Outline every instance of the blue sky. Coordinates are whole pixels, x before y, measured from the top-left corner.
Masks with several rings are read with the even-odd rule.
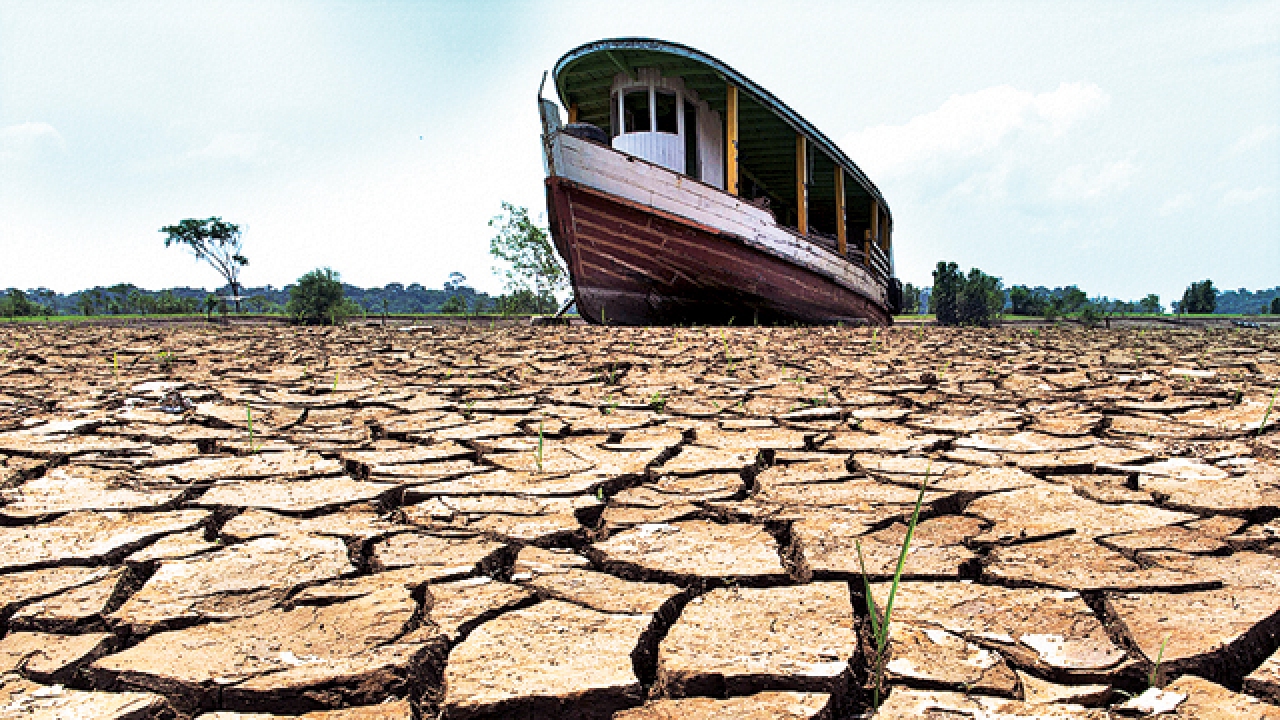
[[[534,99],[541,74],[567,49],[604,36],[645,35],[683,42],[715,55],[771,90],[842,146],[880,186],[894,213],[897,270],[904,280],[928,285],[933,264],[943,258],[1002,277],[1007,284],[1079,285],[1091,294],[1135,298],[1156,291],[1167,304],[1191,281],[1212,277],[1219,289],[1280,285],[1280,2],[952,2],[834,3],[566,2],[23,2],[0,0],[0,285],[64,290],[127,281],[146,287],[217,285],[213,271],[163,244],[158,228],[186,217],[218,215],[247,226],[245,283],[284,285],[316,266],[331,266],[360,286],[415,282],[438,287],[451,271],[462,271],[478,289],[500,290],[488,253],[489,221],[504,200],[545,211]]]

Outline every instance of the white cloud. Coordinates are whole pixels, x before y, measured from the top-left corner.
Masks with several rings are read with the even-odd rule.
[[[1248,205],[1275,192],[1275,188],[1266,186],[1259,186],[1250,190],[1246,190],[1238,188],[1228,191],[1221,199],[1220,204],[1225,207]]]
[[[1227,149],[1227,154],[1232,155],[1242,154],[1264,145],[1280,136],[1280,125],[1271,124],[1256,127],[1241,137]]]
[[[11,159],[21,155],[34,154],[44,148],[53,147],[60,151],[66,151],[65,141],[60,133],[50,124],[41,122],[27,122],[0,128],[0,159]]]
[[[1157,211],[1160,216],[1169,216],[1177,213],[1191,206],[1195,196],[1188,192],[1184,192],[1170,198],[1163,203]]]
[[[1050,186],[1050,194],[1055,198],[1067,200],[1081,200],[1104,196],[1120,191],[1129,186],[1137,169],[1132,162],[1125,160],[1105,163],[1085,163],[1072,165],[1059,173]]]
[[[1036,94],[1006,85],[991,87],[972,93],[951,96],[936,110],[914,117],[905,124],[875,126],[847,136],[842,143],[859,164],[873,174],[911,173],[923,165],[982,156],[991,152],[1021,133],[1037,133],[1052,137],[1060,136],[1085,119],[1098,113],[1109,104],[1109,96],[1097,85],[1090,83],[1063,83],[1053,91]]]
[[[220,133],[214,137],[210,143],[204,147],[191,153],[192,157],[222,160],[228,159],[246,162],[255,160],[267,149],[267,145],[260,134],[254,133]]]

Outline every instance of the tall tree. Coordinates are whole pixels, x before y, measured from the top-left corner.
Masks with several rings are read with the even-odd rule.
[[[238,224],[224,222],[219,216],[206,219],[185,219],[176,225],[162,227],[159,231],[168,234],[164,241],[166,248],[175,243],[186,246],[195,256],[197,260],[205,260],[220,273],[230,287],[235,303],[235,311],[240,313],[239,273],[241,268],[248,265],[248,260],[242,253],[242,233]]]
[[[1138,303],[1144,313],[1152,314],[1156,314],[1162,311],[1160,300],[1158,294],[1149,294]]]
[[[504,276],[507,293],[514,294],[522,290],[532,293],[538,300],[540,306],[549,306],[553,312],[558,301],[555,295],[567,288],[568,273],[562,264],[552,244],[548,230],[534,223],[530,218],[527,209],[502,202],[503,213],[490,220],[490,226],[498,228],[498,235],[491,239],[490,252],[493,257],[506,263],[507,267],[501,272]]]
[[[938,323],[942,325],[953,325],[958,323],[958,297],[964,279],[955,262],[940,261],[933,273],[934,284],[930,298],[931,309],[935,315]]]

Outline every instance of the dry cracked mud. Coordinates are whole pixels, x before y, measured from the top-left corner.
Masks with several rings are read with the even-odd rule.
[[[1280,381],[1280,333],[1265,329],[997,329],[457,327],[2,326],[0,344],[0,719],[359,720],[463,718],[668,720],[906,718],[1280,718],[1280,411],[1263,421]],[[873,709],[871,612],[883,613],[912,510],[923,483],[921,511],[894,604],[881,708]]]

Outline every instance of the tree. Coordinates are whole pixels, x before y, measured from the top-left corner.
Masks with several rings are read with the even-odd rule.
[[[495,272],[503,275],[507,292],[513,294],[522,290],[529,291],[539,299],[540,304],[554,307],[557,303],[556,296],[567,288],[568,273],[562,264],[552,244],[548,230],[535,224],[529,217],[527,209],[502,202],[503,213],[491,219],[489,225],[498,228],[498,234],[490,240],[490,255],[508,265],[505,269],[494,268]]]
[[[902,295],[902,303],[901,314],[916,314],[920,312],[921,298],[921,289],[908,282],[904,285]]]
[[[1149,314],[1157,314],[1162,312],[1162,308],[1159,296],[1155,294],[1148,294],[1146,297],[1139,301],[1139,305],[1143,312]]]
[[[957,321],[961,324],[988,327],[994,318],[1002,314],[1005,302],[1005,296],[1000,279],[986,274],[977,268],[972,268],[960,287],[957,302]]]
[[[342,284],[338,273],[327,267],[314,270],[302,276],[295,285],[290,288],[290,297],[285,309],[295,323],[312,325],[319,324],[337,324],[344,321],[358,309],[353,302],[345,298]]]
[[[1270,314],[1275,315],[1280,315],[1280,296],[1272,299],[1270,306]]]
[[[1191,314],[1212,314],[1216,308],[1216,300],[1217,292],[1210,279],[1199,282],[1194,282],[1185,290],[1181,303],[1181,307],[1184,312]]]
[[[935,315],[938,323],[944,325],[955,325],[958,321],[958,309],[957,305],[960,288],[964,280],[963,276],[959,272],[956,263],[940,261],[933,273],[934,283],[930,300],[931,310]]]
[[[1024,285],[1019,285],[1011,288],[1008,292],[1012,315],[1035,316],[1040,316],[1044,315],[1049,305],[1049,295],[1043,288],[1032,289]]]
[[[205,220],[185,218],[179,224],[162,227],[159,232],[168,233],[164,241],[166,248],[175,243],[187,246],[198,260],[205,260],[220,273],[230,287],[235,303],[236,313],[240,312],[238,276],[241,268],[248,265],[248,260],[242,253],[242,232],[237,224],[224,222],[220,217],[211,217]]]

